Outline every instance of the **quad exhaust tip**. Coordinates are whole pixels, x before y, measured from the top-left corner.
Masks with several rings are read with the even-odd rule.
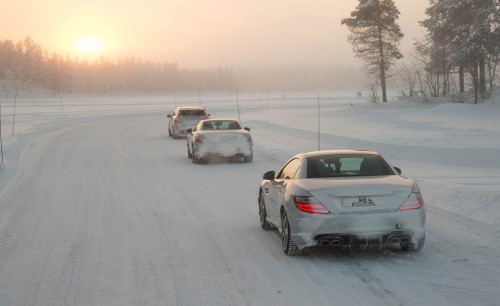
[[[324,237],[320,239],[319,240],[319,245],[322,246],[339,246],[344,245],[345,241],[344,241],[343,237],[337,236],[333,236],[335,237]],[[394,235],[387,238],[386,243],[392,243],[396,244],[401,243],[410,243],[412,238],[408,235]]]
[[[411,237],[410,237],[406,235],[403,235],[399,236],[393,236],[389,237],[388,242],[393,243],[409,243],[411,241]]]
[[[319,241],[320,246],[339,246],[343,244],[343,242],[344,242],[342,237],[331,237],[333,238],[328,238],[320,239],[320,243]]]

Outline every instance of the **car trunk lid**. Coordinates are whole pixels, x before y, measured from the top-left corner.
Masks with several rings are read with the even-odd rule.
[[[331,178],[305,179],[301,180],[300,185],[307,190],[327,208],[331,213],[361,213],[380,212],[397,211],[404,202],[411,192],[413,185],[413,180],[396,175],[390,175],[388,176],[367,177]]]
[[[183,126],[194,127],[199,121],[204,119],[204,116],[183,116],[181,113],[181,117],[182,119],[180,122]]]
[[[221,131],[216,130],[212,131],[208,131],[203,133],[204,138],[205,138],[208,143],[217,144],[222,144],[235,143],[242,140],[243,136],[244,135],[240,132],[232,131]]]

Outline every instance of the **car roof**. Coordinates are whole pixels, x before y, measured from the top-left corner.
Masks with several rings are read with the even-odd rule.
[[[234,121],[238,122],[238,120],[230,118],[209,118],[211,119],[206,119],[200,121],[206,122],[221,121]]]
[[[355,154],[364,155],[380,155],[378,152],[369,150],[360,150],[345,149],[341,150],[327,150],[315,151],[299,153],[294,156],[297,157],[301,156],[306,158],[319,156],[328,155],[357,155]]]
[[[180,107],[176,107],[176,109],[181,110],[206,110],[206,108],[202,106],[182,106]]]

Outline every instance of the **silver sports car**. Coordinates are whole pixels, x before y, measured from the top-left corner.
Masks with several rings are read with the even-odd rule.
[[[260,185],[258,200],[261,227],[266,230],[276,228],[281,232],[283,250],[288,256],[301,255],[304,248],[315,246],[339,246],[348,247],[357,246],[397,244],[404,250],[417,251],[423,247],[425,240],[425,222],[426,216],[424,202],[418,186],[413,179],[401,176],[401,170],[388,164],[379,153],[371,151],[347,150],[332,150],[297,154],[292,158],[276,173],[272,171],[266,172]]]
[[[220,157],[227,158],[239,158],[246,162],[252,162],[253,158],[253,143],[249,128],[242,128],[237,120],[229,119],[209,119],[200,121],[193,130],[189,129],[187,139],[187,152],[188,158],[192,158],[193,163],[198,163],[206,161],[212,158]]]

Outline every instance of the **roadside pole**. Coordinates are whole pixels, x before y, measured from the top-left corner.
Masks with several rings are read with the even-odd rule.
[[[63,116],[64,119],[65,117],[65,112],[62,100],[62,96],[60,91],[59,90],[59,95],[61,108]]]
[[[317,119],[318,123],[318,151],[321,150],[320,145],[320,127],[321,129],[320,122],[320,97],[318,93],[317,99],[317,103],[318,107],[317,106],[318,112],[318,121]]]
[[[1,98],[0,100],[0,148],[1,162],[3,165],[3,148],[2,131],[2,115],[1,108],[2,110]]]
[[[238,120],[241,125],[240,111],[239,104],[239,92],[237,88],[236,93],[236,100],[237,104]]]
[[[17,86],[16,86],[14,102],[13,116],[12,123],[12,136],[14,136],[15,124],[16,108],[17,101],[17,97],[18,91]]]

